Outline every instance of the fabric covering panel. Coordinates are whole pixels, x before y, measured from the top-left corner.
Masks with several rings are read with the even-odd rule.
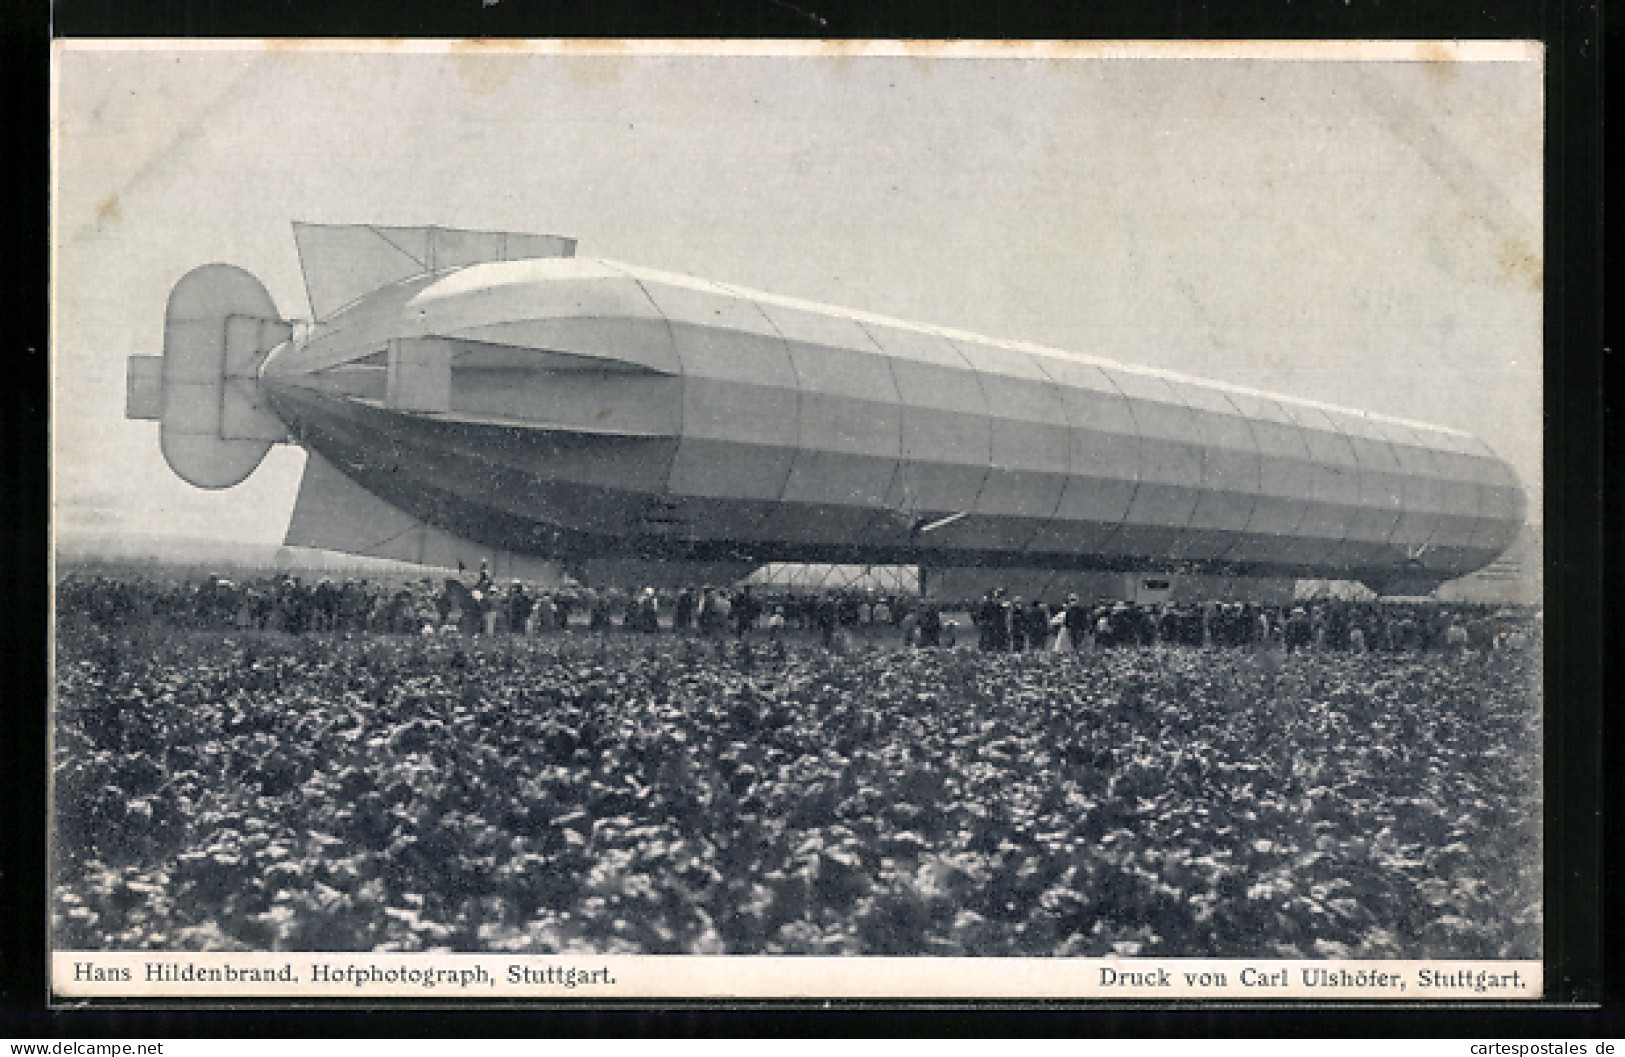
[[[1389,541],[1409,558],[1421,558],[1426,565],[1429,552],[1437,548],[1436,539],[1452,509],[1464,511],[1459,523],[1469,531],[1476,516],[1476,498],[1469,487],[1452,494],[1451,484],[1432,449],[1416,431],[1401,423],[1376,420],[1372,423],[1376,430],[1387,437],[1404,473],[1404,495],[1401,515]],[[1452,507],[1452,501],[1461,505]]]
[[[437,437],[455,447],[471,450],[477,445],[483,460],[557,482],[593,485],[620,492],[656,495],[665,489],[669,465],[678,445],[675,437],[640,438],[502,428],[454,422],[440,422]]]
[[[574,254],[575,240],[554,236],[514,233],[477,231],[435,227],[427,229],[427,262],[434,271],[442,271],[490,261],[536,258],[568,257]]]
[[[458,268],[486,261],[501,259],[506,245],[506,237],[501,233],[436,228],[431,233],[434,270]]]
[[[1473,440],[1480,458],[1476,463],[1476,476],[1480,485],[1480,510],[1482,517],[1479,530],[1473,537],[1473,546],[1498,554],[1511,545],[1523,529],[1527,510],[1527,501],[1519,481],[1509,466],[1493,454],[1487,446]]]
[[[646,282],[646,291],[670,325],[683,371],[683,436],[671,473],[671,490],[677,494],[719,498],[778,499],[783,495],[797,445],[798,394],[796,376],[784,341],[751,302],[741,300],[722,290],[708,291]],[[720,524],[711,528],[720,535],[740,531]]]
[[[919,516],[972,512],[989,470],[992,440],[987,403],[979,378],[951,343],[934,334],[864,323],[863,329],[888,356],[900,399],[903,459],[888,506]],[[953,525],[931,542],[951,546]]]
[[[776,309],[764,312],[786,341],[800,396],[800,422],[798,451],[784,496],[788,502],[825,502],[874,506],[882,505],[893,483],[902,449],[902,417],[896,384],[887,361],[861,328],[847,320],[830,320],[840,327],[808,326],[805,314]]]
[[[1354,566],[1388,564],[1403,556],[1390,542],[1404,510],[1405,474],[1392,445],[1370,419],[1360,415],[1334,410],[1326,413],[1349,441],[1359,465],[1361,495],[1359,512],[1349,525],[1342,551],[1342,561]]]
[[[234,317],[265,320],[278,319],[274,302],[263,286],[252,275],[234,266],[215,264],[194,268],[173,286],[166,306],[162,376],[160,447],[171,469],[183,479],[200,488],[226,488],[249,477],[272,445],[270,439],[231,437],[224,418],[228,411],[251,411],[230,398],[227,376],[231,369],[228,354],[229,321]],[[266,411],[270,426],[276,418]]]
[[[1330,563],[1341,550],[1351,522],[1358,512],[1360,500],[1360,470],[1351,444],[1320,408],[1282,401],[1279,406],[1300,425],[1300,435],[1310,455],[1311,487],[1304,517],[1296,532],[1309,552],[1308,561],[1312,564]],[[1320,541],[1319,547],[1309,541]]]
[[[457,329],[455,336],[464,340],[543,352],[555,352],[585,358],[582,368],[603,371],[649,370],[669,375],[679,374],[679,363],[671,331],[665,320],[656,317],[636,318],[622,317],[559,317],[522,322],[502,323]]]
[[[989,524],[987,544],[1000,549],[1024,549],[1032,540],[1035,532],[1055,514],[1069,474],[1071,441],[1068,414],[1055,384],[1029,354],[1010,348],[961,340],[953,343],[978,372],[988,403],[991,432],[991,469],[977,501],[976,512],[992,518],[1017,520]]]
[[[886,502],[896,482],[902,447],[902,424],[896,384],[888,361],[858,322],[846,317],[808,311],[779,304],[756,302],[756,307],[785,341],[796,376],[799,399],[798,446],[782,498],[790,505],[766,515],[762,529],[763,537],[817,542],[873,540],[872,525],[887,520]],[[885,542],[900,543],[906,536],[906,525],[897,524]]]
[[[1478,534],[1485,519],[1483,511],[1485,498],[1476,459],[1470,454],[1463,437],[1441,431],[1417,429],[1412,429],[1420,442],[1427,445],[1440,474],[1444,500],[1440,523],[1430,544],[1432,551],[1448,554],[1471,548],[1473,537]]]
[[[136,420],[161,420],[163,405],[163,356],[130,356],[127,361],[125,418]]]
[[[415,324],[409,305],[419,292],[434,280],[429,276],[420,276],[379,291],[314,326],[306,343],[285,345],[266,363],[265,372],[290,375],[325,369],[383,351],[395,338],[426,336]]]
[[[1259,498],[1260,456],[1252,428],[1222,391],[1178,380],[1169,383],[1194,413],[1200,425],[1204,442],[1202,494],[1190,518],[1191,532],[1184,545],[1181,557],[1213,560],[1227,557],[1248,527]]]
[[[1259,454],[1258,494],[1245,533],[1225,556],[1229,561],[1308,563],[1316,551],[1326,549],[1319,541],[1304,541],[1295,534],[1306,518],[1313,493],[1315,473],[1302,429],[1277,401],[1260,395],[1226,391],[1225,396],[1247,420]]]
[[[1202,475],[1202,450],[1196,417],[1162,377],[1116,369],[1105,372],[1126,396],[1140,438],[1139,481],[1122,529],[1104,548],[1108,552],[1146,557],[1178,554],[1200,494]]]
[[[451,375],[451,411],[526,423],[547,429],[643,437],[678,437],[682,424],[682,379],[666,375],[645,373],[503,369],[473,370],[454,366]]]
[[[565,258],[482,264],[442,278],[417,293],[405,308],[407,332],[456,337],[626,359],[655,370],[677,373],[682,369],[668,338],[663,344],[657,331],[664,318],[641,284],[630,278],[590,262]]]
[[[1445,549],[1458,548],[1474,552],[1497,532],[1510,509],[1498,494],[1499,485],[1506,480],[1504,466],[1479,442],[1465,435],[1441,431],[1431,431],[1423,435],[1434,445],[1435,457],[1452,483],[1452,492],[1457,487],[1471,491],[1472,501],[1467,508],[1475,511],[1470,525],[1463,526],[1457,517],[1446,518],[1434,546]]]
[[[526,521],[539,519],[581,531],[618,536],[630,531],[652,496],[641,488],[608,488],[559,479],[562,475],[536,473],[536,453],[530,431],[409,417],[386,416],[375,420],[417,480],[476,507],[485,506]],[[652,454],[648,444],[658,448],[670,443],[594,438],[601,443],[601,456],[623,464]],[[628,484],[648,485],[651,475],[634,473],[622,473]],[[662,459],[649,460],[658,468]]]
[[[426,227],[368,226],[372,231],[417,262],[424,271],[434,270],[430,267],[431,254],[431,229]]]
[[[368,293],[427,271],[422,261],[377,230],[363,225],[316,225],[294,224],[293,230],[313,319],[325,319]]]
[[[1071,469],[1051,523],[1038,531],[1030,545],[1033,550],[1061,552],[1099,548],[1124,520],[1137,485],[1140,439],[1126,398],[1097,365],[1055,356],[1035,357],[1042,369],[1055,381],[1069,425]]]

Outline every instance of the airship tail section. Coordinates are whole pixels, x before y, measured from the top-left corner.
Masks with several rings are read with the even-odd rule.
[[[476,542],[435,527],[388,502],[359,485],[317,453],[310,452],[283,546],[317,549],[408,562],[429,567],[474,569],[486,563],[496,579],[519,578],[533,585],[552,586],[565,582],[568,577],[595,588],[614,587],[633,590],[651,586],[663,588],[734,583],[758,568],[756,563],[743,561],[691,562],[663,559],[582,559],[566,562],[548,560]]]
[[[210,264],[191,270],[172,290],[166,311],[164,349],[162,357],[133,357],[129,360],[126,417],[161,421],[161,449],[173,472],[194,486],[207,489],[227,489],[250,476],[273,444],[286,440],[289,431],[266,405],[258,383],[258,370],[271,350],[291,337],[291,326],[280,318],[271,296],[254,276],[232,265]]]

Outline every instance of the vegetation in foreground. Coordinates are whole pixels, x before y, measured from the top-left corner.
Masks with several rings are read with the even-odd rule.
[[[1538,657],[1511,652],[1418,655],[1126,649],[1071,655],[861,649],[842,656],[808,644],[727,643],[670,636],[572,635],[490,640],[183,631],[158,627],[58,634],[55,758],[55,942],[64,949],[428,950],[557,952],[1386,957],[1538,957],[1541,922]]]

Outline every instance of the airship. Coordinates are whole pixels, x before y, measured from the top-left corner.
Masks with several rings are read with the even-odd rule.
[[[227,489],[249,478],[274,444],[297,444],[309,454],[287,542],[420,561],[455,548],[548,561],[584,575],[616,567],[640,581],[717,580],[771,562],[913,565],[925,570],[1111,570],[1358,581],[1381,593],[1418,594],[1493,562],[1523,526],[1526,498],[1511,467],[1466,432],[1045,347],[843,309],[634,265],[577,256],[572,238],[441,227],[293,224],[310,310],[308,321],[286,319],[257,278],[232,264],[203,264],[180,279],[168,297],[162,355],[129,359],[126,417],[158,421],[162,454],[176,475],[200,489]]]

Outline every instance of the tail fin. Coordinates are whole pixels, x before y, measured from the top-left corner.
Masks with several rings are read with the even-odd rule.
[[[262,401],[256,375],[268,352],[291,336],[291,326],[280,318],[273,300],[260,282],[241,268],[213,263],[192,270],[173,287],[166,310],[164,356],[129,358],[126,418],[160,420],[162,451],[173,472],[197,488],[223,489],[241,482],[255,470],[273,443],[287,439],[287,429]]]
[[[575,255],[576,240],[557,236],[433,227],[399,227],[354,224],[337,225],[294,222],[293,229],[314,321],[323,320],[369,293],[412,277],[485,262]]]

